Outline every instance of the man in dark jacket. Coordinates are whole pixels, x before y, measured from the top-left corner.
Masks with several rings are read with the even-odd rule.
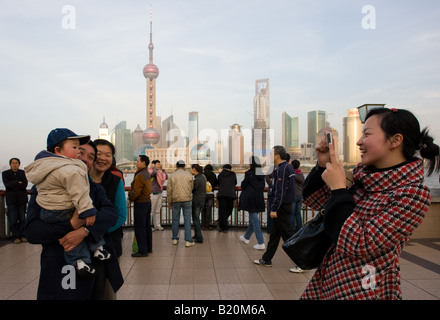
[[[46,223],[40,219],[40,208],[36,201],[37,192],[35,186],[31,189],[31,194],[26,222],[26,235],[31,244],[42,244],[42,249],[40,261],[41,268],[37,296],[38,300],[74,300],[96,298],[101,298],[104,292],[95,292],[94,279],[86,279],[76,276],[74,268],[69,268],[64,257],[64,251],[70,250],[81,242],[89,235],[95,239],[103,236],[105,241],[105,247],[111,254],[111,258],[105,261],[107,276],[114,292],[117,292],[124,282],[117,258],[110,238],[107,231],[117,220],[117,213],[107,196],[103,187],[95,183],[90,179],[90,196],[97,211],[95,225],[85,228],[83,219],[79,219],[77,213],[70,221],[57,223]],[[95,158],[96,150],[86,143],[80,157],[86,164],[90,168]]]
[[[218,178],[219,187],[217,196],[219,205],[219,217],[217,227],[218,231],[223,232],[227,232],[228,228],[228,219],[232,213],[233,209],[233,203],[237,196],[236,195],[235,187],[237,183],[236,173],[232,171],[232,166],[228,164],[225,164],[222,171],[219,173]]]
[[[6,188],[6,202],[8,209],[7,211],[10,230],[12,234],[12,240],[16,243],[27,242],[24,234],[25,222],[26,206],[28,201],[27,188],[28,182],[24,170],[19,169],[20,161],[18,158],[12,158],[9,162],[11,169],[2,172],[2,176],[3,182]]]
[[[294,231],[289,218],[291,212],[292,204],[295,198],[295,183],[293,167],[287,163],[288,155],[284,147],[280,146],[276,146],[273,148],[274,158],[274,164],[275,168],[273,174],[273,185],[270,196],[272,200],[271,207],[270,217],[273,218],[273,225],[266,251],[262,258],[253,262],[260,265],[269,266],[273,265],[271,261],[278,247],[280,239],[281,238],[285,241],[293,235]]]

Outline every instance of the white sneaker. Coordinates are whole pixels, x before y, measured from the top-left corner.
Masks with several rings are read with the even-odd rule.
[[[156,227],[155,230],[162,231],[165,229],[161,226],[158,227]]]
[[[239,239],[246,244],[250,244],[249,243],[250,240],[248,240],[242,235],[240,235]]]
[[[265,250],[265,248],[266,248],[264,243],[260,244],[255,244],[253,247],[254,249],[259,250]]]
[[[294,267],[289,269],[290,272],[295,273],[301,273],[305,271],[303,270],[297,266]]]
[[[178,243],[178,239],[173,239],[172,241],[173,245],[177,245]]]
[[[188,247],[194,246],[195,244],[194,240],[193,242],[186,241],[186,242],[185,246]]]

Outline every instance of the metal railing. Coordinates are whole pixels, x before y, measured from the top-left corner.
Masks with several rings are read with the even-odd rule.
[[[233,211],[228,221],[230,226],[241,227],[247,227],[249,222],[248,213],[243,210],[238,210],[238,202],[239,196],[242,190],[241,187],[235,187],[237,199],[234,203]],[[7,208],[5,200],[5,191],[0,189],[0,238],[4,238],[9,236],[9,227],[7,217]],[[166,191],[166,187],[165,185],[162,199],[161,216],[161,225],[166,226],[171,226],[172,220],[172,211],[167,198]],[[134,219],[133,216],[133,202],[127,200],[127,219],[124,226],[132,228]],[[211,218],[210,225],[214,226],[218,217],[217,187],[213,190],[215,195],[213,208],[211,214]],[[315,216],[315,211],[303,204],[302,209],[302,214],[303,224],[304,224]],[[267,227],[267,212],[260,212],[258,215],[260,223],[263,229]],[[268,204],[267,193],[267,189],[266,187],[264,193],[265,197],[266,209]],[[130,189],[130,187],[125,187],[126,194]],[[183,217],[181,217],[180,223],[183,224]],[[28,195],[30,194],[30,190],[28,190]]]
[[[241,187],[235,187],[236,199],[234,202],[233,212],[229,218],[228,222],[230,226],[243,227],[247,227],[249,223],[248,214],[245,210],[238,210],[238,202],[239,196],[242,190]],[[161,225],[171,225],[172,221],[172,210],[167,198],[166,191],[166,187],[165,185],[162,199],[161,216]],[[214,188],[214,203],[211,214],[210,225],[214,226],[218,218],[218,208],[217,193],[218,187]],[[315,211],[303,204],[302,209],[302,220],[304,224],[315,216]],[[127,199],[127,220],[124,226],[133,226],[133,203]],[[262,228],[267,228],[267,212],[259,212],[258,216]],[[268,204],[267,189],[266,187],[264,191],[265,197],[266,209]],[[130,187],[125,187],[126,192],[130,191]],[[181,216],[181,224],[183,220]]]

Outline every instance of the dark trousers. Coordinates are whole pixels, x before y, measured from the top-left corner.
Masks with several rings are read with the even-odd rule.
[[[134,229],[135,235],[138,245],[138,252],[144,254],[152,251],[152,239],[151,216],[151,202],[134,202]]]
[[[7,205],[8,209],[7,212],[9,225],[13,240],[17,238],[21,238],[25,237],[24,229],[25,227],[26,204],[9,204]]]
[[[219,219],[218,221],[219,227],[222,231],[226,231],[228,228],[228,220],[231,214],[232,214],[234,199],[231,197],[220,196],[219,198],[218,196],[219,207],[218,212],[219,210]]]
[[[267,249],[262,258],[264,260],[267,262],[271,262],[272,259],[275,254],[279,244],[280,238],[284,241],[288,240],[294,233],[294,231],[289,218],[291,212],[292,204],[282,204],[277,212],[277,218],[273,218],[273,223],[268,244],[267,245]]]
[[[203,236],[201,230],[200,218],[200,214],[202,211],[202,209],[205,205],[205,199],[203,198],[201,199],[196,200],[198,199],[192,201],[192,217],[195,235],[194,234],[194,239],[198,241],[199,243],[203,243]]]
[[[209,228],[212,218],[212,210],[214,202],[214,194],[207,194],[206,197],[205,205],[202,210],[202,227],[207,229],[208,228]]]

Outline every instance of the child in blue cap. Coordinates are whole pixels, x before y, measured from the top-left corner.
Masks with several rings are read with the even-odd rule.
[[[94,225],[96,212],[89,194],[90,188],[87,166],[79,159],[80,155],[79,146],[86,143],[90,140],[90,135],[79,136],[67,128],[58,128],[51,131],[47,138],[47,149],[38,153],[33,162],[25,168],[26,175],[29,181],[36,185],[38,194],[36,200],[41,208],[40,218],[44,221],[49,223],[70,221],[76,209],[80,218],[85,220],[85,226]],[[104,242],[102,238],[92,241],[88,238],[70,251],[65,253],[65,258],[67,263],[76,267],[81,277],[92,277],[96,272],[91,264],[90,251],[94,252],[94,257],[100,260],[110,259],[110,253],[103,248]]]

